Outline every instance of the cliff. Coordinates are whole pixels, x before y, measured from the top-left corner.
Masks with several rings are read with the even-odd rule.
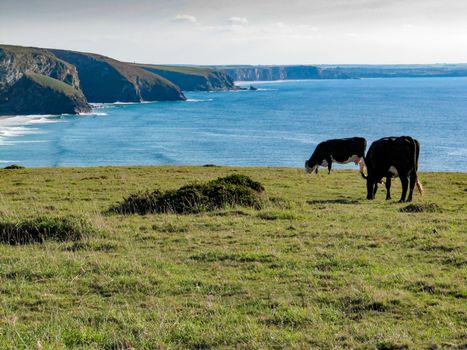
[[[30,72],[22,73],[21,78],[7,88],[3,89],[0,93],[0,115],[15,115],[38,114],[75,114],[85,112],[90,112],[91,108],[87,102],[82,92],[78,89],[61,81],[45,75]]]
[[[352,77],[341,70],[334,68],[321,68],[316,66],[300,65],[295,66],[216,66],[217,69],[226,73],[236,81],[262,81],[285,80],[310,79],[348,79]]]
[[[4,45],[0,45],[0,90],[5,89],[12,85],[22,77],[25,72],[30,72],[48,76],[66,83],[77,89],[81,88],[78,75],[76,68],[72,65],[58,58],[46,49]]]
[[[233,79],[229,75],[222,71],[204,67],[172,66],[158,65],[138,64],[137,66],[151,72],[159,75],[173,82],[177,85],[184,91],[216,91],[236,89]]]
[[[118,61],[105,56],[89,53],[51,49],[50,51],[62,60],[72,64],[77,68],[83,92],[87,99],[91,102],[115,102],[166,101],[184,100],[185,97],[178,86],[164,78],[134,65]]]

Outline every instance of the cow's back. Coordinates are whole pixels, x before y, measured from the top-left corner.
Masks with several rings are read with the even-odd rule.
[[[370,147],[365,158],[365,164],[369,172],[374,172],[376,176],[385,176],[390,167],[393,166],[407,173],[418,168],[419,146],[418,141],[409,136],[402,136],[400,137],[385,137],[373,142]]]

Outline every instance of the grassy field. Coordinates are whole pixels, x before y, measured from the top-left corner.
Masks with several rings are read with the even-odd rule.
[[[0,348],[51,349],[71,348],[136,349],[279,348],[354,349],[463,349],[467,348],[466,281],[467,173],[420,173],[426,192],[424,196],[415,195],[413,203],[430,210],[416,213],[400,211],[408,205],[384,200],[384,190],[380,190],[375,201],[365,201],[365,184],[356,171],[335,171],[331,174],[306,175],[302,169],[201,167],[111,167],[100,168],[0,170],[0,220],[24,220],[40,216],[63,217],[73,215],[90,222],[96,231],[79,241],[47,241],[43,243],[16,245],[0,244]],[[158,188],[162,190],[173,189],[194,181],[205,181],[233,173],[245,174],[262,183],[269,198],[263,209],[227,208],[207,213],[184,215],[162,214],[130,215],[104,214],[107,209],[131,193]],[[395,180],[393,198],[400,196],[400,182]]]

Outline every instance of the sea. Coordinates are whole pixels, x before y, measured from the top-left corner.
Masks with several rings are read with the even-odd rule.
[[[39,115],[0,117],[0,167],[15,164],[31,167],[59,167],[125,165],[205,165],[302,167],[318,143],[328,139],[361,136],[371,142],[385,136],[409,135],[419,140],[421,145],[420,171],[467,171],[467,78],[393,78],[346,80],[319,80],[264,82],[238,82],[247,89],[252,83],[258,90],[246,90],[211,92],[186,92],[187,102],[118,103],[95,105],[92,113],[81,115]],[[353,164],[348,164],[339,168],[357,168]]]

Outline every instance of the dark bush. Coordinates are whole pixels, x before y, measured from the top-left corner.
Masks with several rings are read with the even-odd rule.
[[[95,230],[90,223],[83,219],[78,217],[40,217],[20,220],[16,219],[3,218],[0,222],[0,243],[15,244],[41,243],[46,240],[69,241],[77,241],[93,233]]]
[[[259,192],[263,192],[264,188],[261,183],[258,182],[253,180],[249,177],[244,175],[238,174],[234,174],[228,176],[211,181],[212,183],[223,184],[228,184],[248,187],[249,188],[255,191]]]
[[[24,169],[25,167],[20,165],[14,164],[7,166],[3,169]]]
[[[243,175],[232,175],[207,182],[204,184],[193,184],[181,187],[177,190],[145,192],[133,194],[126,198],[120,203],[110,209],[110,212],[114,212],[122,214],[139,214],[143,215],[149,213],[178,213],[182,214],[197,213],[205,211],[210,211],[236,205],[256,208],[260,209],[262,205],[261,193],[264,191],[264,187],[258,182],[252,180],[248,177]]]
[[[401,212],[417,213],[424,212],[428,212],[432,213],[435,212],[440,212],[441,210],[439,206],[433,203],[429,203],[425,204],[411,204],[407,206],[400,209]]]

